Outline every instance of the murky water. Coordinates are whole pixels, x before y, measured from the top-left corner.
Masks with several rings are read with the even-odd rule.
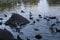
[[[11,15],[11,13],[15,12],[23,16],[29,20],[29,12],[32,12],[34,19],[34,20],[38,18],[38,14],[41,14],[43,16],[47,16],[47,15],[51,16],[55,16],[59,17],[60,15],[60,6],[49,6],[47,0],[40,0],[40,2],[39,0],[35,6],[34,2],[33,4],[29,4],[29,2],[26,3],[26,4],[22,1],[21,0],[21,4],[17,4],[17,6],[14,6],[14,7],[10,9],[6,9],[2,11],[0,11],[0,17],[2,17],[6,20],[4,20],[5,22],[8,18],[9,20],[9,18]],[[23,32],[25,36],[22,36],[24,40],[26,36],[27,37],[28,37],[32,40],[37,40],[33,37],[37,34],[41,34],[43,38],[41,39],[44,40],[60,40],[60,33],[56,33],[56,34],[51,32],[49,29],[50,26],[46,24],[49,24],[46,20],[42,19],[41,18],[39,23],[38,21],[35,25],[28,25],[30,24],[26,25],[26,28],[22,29],[22,33]],[[36,32],[32,29],[36,28],[39,29],[41,31],[37,32]],[[3,14],[7,14],[8,15],[7,19],[6,17],[5,19]],[[24,10],[25,12],[25,14],[21,13],[21,10]],[[51,24],[53,22],[52,20]],[[31,20],[31,22],[32,22],[32,21]],[[38,27],[39,28],[37,28],[37,27]]]

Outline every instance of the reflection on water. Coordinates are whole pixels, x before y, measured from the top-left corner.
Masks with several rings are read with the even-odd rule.
[[[50,6],[53,5],[53,6],[60,5],[60,0],[47,0]]]
[[[23,0],[23,3],[26,5],[37,5],[40,0]]]

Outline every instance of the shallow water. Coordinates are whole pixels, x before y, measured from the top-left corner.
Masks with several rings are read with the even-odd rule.
[[[30,24],[27,25],[26,26],[24,26],[24,28],[20,31],[24,33],[24,35],[20,35],[22,39],[23,38],[24,40],[26,40],[27,36],[29,39],[31,39],[31,40],[38,40],[34,38],[34,37],[36,34],[39,34],[42,35],[42,39],[41,40],[60,40],[60,33],[55,33],[55,32],[53,32],[49,28],[52,23],[56,23],[56,20],[52,20],[50,22],[48,22],[42,18],[40,19],[40,21],[38,22],[36,21],[37,18],[39,19],[38,16],[40,14],[44,17],[44,16],[57,16],[58,18],[60,17],[60,6],[49,6],[47,0],[40,0],[37,4],[37,5],[29,5],[29,4],[24,4],[23,1],[21,2],[22,3],[10,9],[5,9],[6,10],[0,11],[0,14],[1,16],[0,17],[3,17],[4,18],[4,20],[2,20],[3,23],[7,20],[8,20],[12,13],[17,13],[28,19],[30,21],[30,23],[32,23],[32,21],[29,19],[29,12],[32,12],[32,15],[33,15],[34,19],[33,20],[35,20],[36,22],[34,25],[30,25]],[[34,31],[33,29],[36,28],[39,29],[39,31]],[[4,15],[3,14],[7,14],[8,15],[8,17],[4,17]],[[25,13],[21,13],[21,10],[24,10],[25,11]],[[2,25],[0,28],[1,28],[6,25]],[[58,24],[58,29],[60,27],[60,25]],[[15,34],[16,35],[15,33],[13,35]],[[0,20],[1,21],[1,20]]]

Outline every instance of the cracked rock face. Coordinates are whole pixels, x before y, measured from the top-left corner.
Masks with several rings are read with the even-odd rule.
[[[11,17],[5,22],[5,25],[8,25],[12,27],[16,27],[18,24],[20,26],[28,24],[29,22],[27,19],[20,15],[15,13],[13,13]]]

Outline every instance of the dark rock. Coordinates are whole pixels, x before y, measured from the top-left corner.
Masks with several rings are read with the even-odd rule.
[[[0,20],[3,20],[3,18],[0,18]]]
[[[44,18],[45,20],[50,21],[50,19],[48,18]]]
[[[51,19],[56,19],[55,15],[54,17],[48,17]]]
[[[42,17],[39,13],[39,16],[38,14],[39,18],[43,18]]]
[[[10,27],[17,27],[17,26],[14,21],[11,21],[10,19],[8,20],[4,23],[7,27],[8,24]],[[10,20],[10,21],[9,22],[9,20]]]
[[[18,34],[17,36],[17,40],[22,40],[19,36]]]
[[[11,17],[5,22],[5,25],[8,25],[12,27],[16,27],[18,25],[20,26],[28,24],[29,22],[27,19],[22,16],[18,14],[13,13]],[[17,22],[17,25],[16,24]]]
[[[46,18],[52,19],[56,19],[56,16],[45,16],[44,19],[48,19]]]
[[[5,17],[8,17],[6,16],[8,15],[4,14]]]
[[[55,30],[54,26],[57,24],[52,24],[50,28],[49,28],[53,34],[53,32],[55,32],[54,28]]]
[[[53,24],[50,26],[55,26],[57,24]]]
[[[33,17],[30,17],[30,20],[33,20]]]
[[[49,16],[45,16],[44,19],[47,19],[48,17]]]
[[[34,24],[37,22],[33,21],[33,25]]]
[[[13,40],[15,38],[13,36],[9,31],[0,29],[0,40]]]
[[[2,22],[0,22],[0,25],[2,25]]]
[[[57,29],[56,27],[56,32],[60,32],[60,29]]]
[[[35,20],[29,25],[34,25],[36,23]]]
[[[41,20],[37,19],[35,19],[39,22]]]
[[[43,16],[39,17],[39,18],[43,18],[41,17]]]
[[[40,13],[39,16],[41,16]]]
[[[35,38],[37,39],[41,39],[43,37],[40,35],[36,35]]]
[[[46,19],[46,17],[43,18]]]
[[[39,31],[39,29],[34,28],[35,31]]]
[[[19,32],[20,34],[20,28],[16,28],[16,32]]]
[[[57,25],[56,24],[52,24],[50,28],[48,29],[53,30],[53,26]]]
[[[48,18],[45,20],[50,21],[50,19]]]
[[[57,23],[60,23],[60,21],[57,21]]]
[[[22,10],[21,11],[22,13],[26,13]]]

